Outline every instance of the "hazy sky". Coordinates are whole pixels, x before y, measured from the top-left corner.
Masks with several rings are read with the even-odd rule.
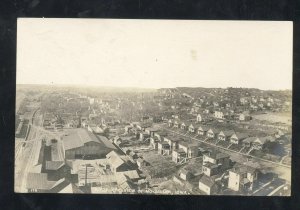
[[[185,86],[202,87],[250,87],[264,89],[292,89],[292,22],[213,21],[157,20],[124,20],[102,19],[18,19],[17,38],[17,84],[71,84],[109,86],[150,87],[156,88]]]

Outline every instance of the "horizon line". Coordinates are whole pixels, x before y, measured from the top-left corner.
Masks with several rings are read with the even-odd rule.
[[[289,90],[287,91],[291,91],[293,90],[288,88],[274,89],[262,89],[254,87],[243,87],[239,86],[219,87],[211,87],[193,86],[186,86],[168,87],[145,87],[127,86],[105,86],[95,85],[77,84],[47,84],[23,83],[16,83],[16,87],[18,85],[30,85],[49,86],[75,86],[101,88],[125,88],[144,89],[156,89],[154,90],[162,89],[166,89],[185,88],[198,88],[217,89],[224,89],[233,88],[252,89],[256,89],[264,91],[284,91]]]

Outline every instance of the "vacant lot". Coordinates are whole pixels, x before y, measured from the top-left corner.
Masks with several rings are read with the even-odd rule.
[[[148,174],[153,178],[167,177],[173,175],[177,172],[180,166],[179,166],[174,162],[171,160],[171,156],[163,156],[159,154],[158,155],[156,151],[146,151],[142,153],[143,157],[150,165],[143,168],[142,170]]]
[[[290,125],[291,125],[292,121],[292,114],[287,112],[288,113],[270,113],[255,115],[251,116],[255,119],[263,121],[268,121],[274,123],[278,122],[283,123]]]

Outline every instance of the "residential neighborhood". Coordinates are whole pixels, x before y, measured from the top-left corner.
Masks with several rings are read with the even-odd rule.
[[[15,136],[15,192],[46,193],[138,194],[169,194],[214,195],[288,196],[291,192],[292,120],[291,112],[292,104],[292,91],[274,91],[245,88],[191,88],[185,87],[154,89],[129,89],[44,85],[17,85]]]

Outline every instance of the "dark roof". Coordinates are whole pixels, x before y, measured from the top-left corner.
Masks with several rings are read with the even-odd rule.
[[[188,170],[183,168],[183,169],[180,170],[180,173],[186,175],[190,173]]]
[[[183,141],[179,143],[181,145],[189,148],[198,147],[199,147],[199,143],[197,142],[185,141]]]
[[[250,136],[246,133],[244,133],[236,132],[235,134],[238,139],[241,140],[246,138]],[[234,135],[234,134],[233,133],[233,135]]]
[[[234,168],[230,169],[230,171],[240,174],[250,173],[254,173],[256,169],[252,167],[243,165],[236,165]]]
[[[208,162],[204,164],[203,167],[212,168],[210,169],[214,168],[218,168],[218,165],[217,164],[213,164],[213,163]]]
[[[211,131],[215,134],[218,134],[220,131],[218,129],[214,128],[210,128],[209,130],[213,130]]]
[[[184,154],[183,153],[185,154],[185,151],[181,148],[177,150],[174,150],[178,153]]]
[[[115,150],[118,149],[112,144],[113,143],[109,141],[105,136],[97,135],[95,136],[98,138],[99,142],[101,142],[108,148]]]
[[[57,170],[63,166],[64,165],[64,161],[46,161],[45,168],[47,170]]]
[[[256,137],[249,137],[245,139],[244,138],[243,142],[247,142],[250,143],[256,140],[258,138]]]
[[[201,183],[209,187],[212,187],[215,183],[214,179],[212,179],[212,178],[205,175],[203,175],[199,181]]]
[[[199,126],[198,130],[204,131],[208,131],[210,129],[206,126]]]
[[[226,130],[224,131],[219,132],[221,133],[221,132],[227,137],[228,137],[232,136],[235,132],[232,130]]]
[[[161,141],[163,142],[159,142],[159,144],[165,145],[169,145],[169,143],[165,141]]]
[[[216,151],[212,151],[214,152],[211,152],[207,154],[204,154],[214,159],[219,159],[227,157],[230,157],[228,154],[222,153]]]

